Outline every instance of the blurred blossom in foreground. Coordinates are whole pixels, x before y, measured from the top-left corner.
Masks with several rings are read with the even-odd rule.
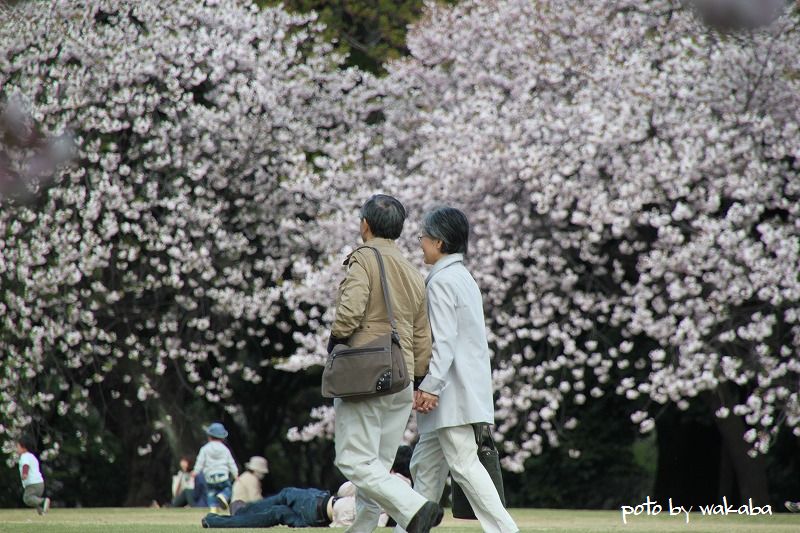
[[[727,31],[750,30],[762,27],[770,24],[786,10],[790,0],[688,0],[689,5],[693,7],[701,18],[708,26],[721,31]]]
[[[75,145],[71,133],[63,132],[51,135],[41,132],[19,96],[13,95],[0,105],[0,199],[4,198],[24,202],[29,200],[53,182],[59,167],[69,162],[75,154]]]

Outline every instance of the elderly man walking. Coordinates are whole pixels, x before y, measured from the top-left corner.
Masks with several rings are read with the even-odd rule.
[[[336,466],[357,488],[356,517],[348,533],[368,533],[376,529],[382,508],[410,533],[426,533],[441,520],[443,512],[438,504],[427,500],[389,471],[400,443],[411,412],[413,400],[413,386],[409,385],[405,390],[392,394],[356,400],[334,399]],[[405,209],[397,199],[386,195],[375,195],[364,204],[361,211],[360,233],[365,245],[377,249],[383,258],[387,282],[407,369],[420,377],[426,374],[431,352],[431,338],[424,283],[421,275],[401,253],[394,242],[401,234],[405,218]],[[360,247],[346,259],[347,274],[339,289],[329,351],[338,343],[346,343],[353,347],[363,345],[392,330],[383,295],[379,266],[374,251]]]

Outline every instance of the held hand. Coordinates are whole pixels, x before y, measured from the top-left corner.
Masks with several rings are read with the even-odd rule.
[[[416,390],[414,396],[414,403],[413,408],[420,413],[427,413],[438,407],[438,396],[426,392],[421,390]]]

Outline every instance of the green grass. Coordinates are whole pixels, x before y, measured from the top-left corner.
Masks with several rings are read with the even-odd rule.
[[[608,532],[637,533],[683,532],[690,533],[797,533],[800,529],[800,516],[783,513],[766,516],[750,517],[746,516],[706,517],[692,513],[687,525],[684,516],[642,516],[629,518],[627,524],[623,524],[619,511],[587,511],[524,509],[512,509],[512,514],[523,532],[586,533],[604,533]],[[109,532],[132,533],[180,533],[201,530],[200,520],[204,513],[198,509],[158,509],[140,508],[82,509],[58,509],[52,509],[45,517],[40,517],[31,509],[0,510],[0,532],[38,533],[43,532],[74,533],[101,533]],[[481,532],[476,521],[460,521],[450,518],[449,509],[441,526],[435,529],[436,533]],[[311,528],[290,530],[294,533],[302,531],[325,531]],[[238,529],[243,532],[264,531],[253,529]],[[379,529],[379,533],[390,533],[390,529]]]

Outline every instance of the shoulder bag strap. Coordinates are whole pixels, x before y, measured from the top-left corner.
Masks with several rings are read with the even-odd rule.
[[[385,268],[381,253],[377,248],[370,246],[360,246],[359,248],[369,248],[375,253],[379,267],[381,283],[385,302],[394,340],[399,344],[400,341],[396,323],[394,316],[392,302],[386,278]]]

